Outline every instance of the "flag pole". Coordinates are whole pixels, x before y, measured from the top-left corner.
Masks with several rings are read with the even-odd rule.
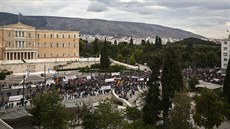
[[[18,13],[18,24],[20,21],[20,13]]]

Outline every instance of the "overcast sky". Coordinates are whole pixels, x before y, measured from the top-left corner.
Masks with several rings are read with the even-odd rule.
[[[25,15],[33,15],[52,16],[73,17],[93,19],[100,19],[120,21],[140,22],[143,23],[157,24],[170,27],[177,28],[185,30],[211,38],[227,38],[227,30],[230,30],[230,0],[0,0],[0,12],[7,12],[17,14],[19,12]]]

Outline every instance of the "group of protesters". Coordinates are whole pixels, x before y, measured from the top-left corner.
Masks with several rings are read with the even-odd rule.
[[[110,73],[96,74],[92,74],[85,77],[78,77],[73,79],[69,79],[68,82],[64,83],[62,82],[64,81],[60,81],[57,85],[59,87],[61,95],[62,95],[63,99],[69,99],[84,98],[90,96],[95,96],[110,93],[112,89],[114,89],[116,94],[123,98],[128,98],[127,94],[130,90],[132,94],[133,92],[137,90],[137,86],[140,86],[142,89],[144,85],[145,86],[149,73],[143,72],[124,72],[120,74],[113,75]]]
[[[199,80],[203,80],[203,81],[216,84],[223,85],[224,81],[224,77],[220,71],[218,70],[220,69],[210,68],[185,68],[187,69],[183,69],[182,74],[184,78],[184,79],[188,80],[194,77],[195,77]]]
[[[112,89],[114,89],[115,93],[120,97],[127,99],[133,95],[137,89],[137,87],[144,88],[148,78],[150,74],[149,72],[131,71],[127,71],[129,72],[114,73],[116,74],[110,73],[93,73],[89,75],[77,77],[72,77],[64,76],[59,78],[59,81],[53,81],[57,84],[56,85],[59,90],[60,96],[65,100],[81,98],[85,98],[90,96],[94,96],[106,94],[111,93]],[[40,92],[45,89],[49,89],[51,84],[48,84],[44,85],[44,82],[38,82],[34,83],[28,82],[25,85],[25,100],[20,99],[20,101],[15,102],[11,102],[9,101],[9,97],[12,96],[11,91],[7,92],[7,95],[3,95],[1,91],[0,90],[1,94],[0,109],[12,109],[10,108],[25,106],[32,102],[32,98],[38,94]],[[17,89],[16,94],[17,95],[21,95],[22,93],[22,89]],[[32,90],[31,85],[36,85],[36,86],[35,90]]]

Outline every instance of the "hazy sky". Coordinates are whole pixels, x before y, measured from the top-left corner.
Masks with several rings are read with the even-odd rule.
[[[16,14],[21,13],[24,15],[37,15],[52,16],[73,17],[93,19],[102,19],[120,21],[125,21],[146,23],[155,24],[186,30],[211,38],[227,38],[227,34],[226,30],[230,30],[230,0],[0,0],[0,12],[8,12]]]

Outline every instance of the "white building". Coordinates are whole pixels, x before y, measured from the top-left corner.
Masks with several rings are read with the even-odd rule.
[[[228,38],[229,39],[222,40],[221,43],[221,67],[223,71],[225,71],[227,67],[229,58],[230,58],[230,34]]]

